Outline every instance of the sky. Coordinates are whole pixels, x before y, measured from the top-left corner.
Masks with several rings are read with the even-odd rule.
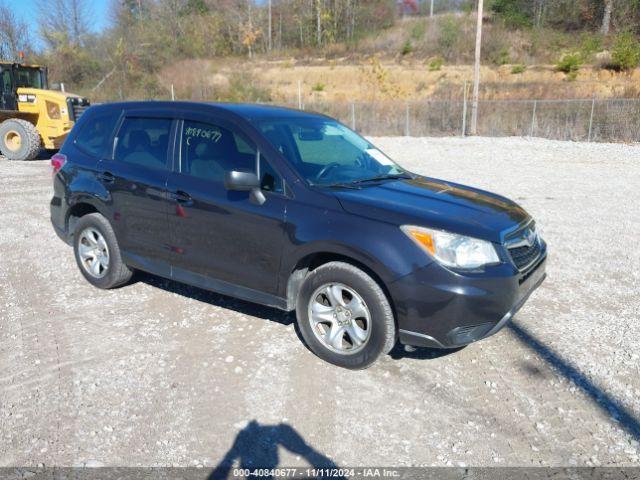
[[[38,33],[39,0],[9,0],[4,2],[10,9],[14,11],[18,18],[24,21],[29,25],[31,37],[33,41],[37,46],[41,45]],[[97,32],[105,28],[109,21],[109,10],[110,0],[87,0],[93,15],[92,30]]]

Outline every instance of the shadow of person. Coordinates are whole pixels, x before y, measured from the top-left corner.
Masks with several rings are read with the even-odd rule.
[[[338,468],[336,464],[310,446],[294,428],[287,424],[282,423],[275,425],[260,425],[257,421],[253,420],[237,434],[233,445],[209,476],[209,480],[218,480],[237,477],[236,476],[228,477],[236,461],[238,468],[251,470],[255,469],[266,470],[265,475],[251,478],[261,478],[268,479],[273,477],[267,470],[278,468],[280,461],[278,451],[280,445],[292,453],[300,456],[309,463],[310,468],[323,469],[333,469]],[[346,477],[331,477],[343,479]]]

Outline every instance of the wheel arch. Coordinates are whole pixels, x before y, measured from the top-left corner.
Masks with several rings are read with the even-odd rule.
[[[352,265],[360,269],[366,273],[378,284],[385,294],[391,307],[394,316],[394,320],[397,324],[395,307],[393,299],[384,278],[389,278],[389,273],[379,265],[373,267],[363,254],[353,251],[345,252],[340,249],[323,248],[316,250],[307,252],[303,255],[299,257],[287,271],[288,275],[286,283],[286,291],[287,309],[291,311],[295,309],[298,294],[301,286],[308,273],[321,266],[329,262],[338,261],[344,262]]]
[[[95,213],[99,213],[110,223],[111,223],[108,217],[102,209],[96,203],[91,197],[82,196],[75,199],[70,205],[67,211],[65,221],[65,226],[69,240],[73,239],[73,233],[75,226],[79,219],[88,214]]]

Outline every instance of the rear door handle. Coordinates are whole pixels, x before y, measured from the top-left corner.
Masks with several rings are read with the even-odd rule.
[[[171,192],[170,194],[170,198],[174,200],[178,203],[184,206],[189,206],[193,204],[193,200],[191,196],[187,193],[182,191],[177,191],[175,192]]]
[[[98,178],[101,182],[110,184],[115,182],[115,176],[111,173],[106,171],[99,174],[98,173]]]

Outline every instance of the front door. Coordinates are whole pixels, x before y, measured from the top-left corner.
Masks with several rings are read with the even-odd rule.
[[[131,265],[160,274],[170,275],[170,247],[167,214],[168,205],[166,187],[167,178],[170,167],[169,144],[174,122],[170,117],[124,117],[114,140],[113,159],[103,160],[98,164],[98,176],[108,192],[112,203],[113,223],[120,246]]]
[[[174,204],[169,207],[168,217],[173,237],[174,264],[177,269],[198,274],[204,277],[272,294],[277,293],[277,282],[284,236],[285,211],[286,199],[281,179],[259,154],[253,142],[233,123],[207,117],[203,119],[185,119],[179,127],[176,144],[176,170],[170,174],[167,187]],[[254,171],[262,164],[266,202],[260,205],[251,202],[248,192],[227,191],[224,186],[224,175],[227,170],[245,170]]]
[[[0,69],[0,110],[17,110],[16,96],[13,84],[11,66],[2,66]]]

